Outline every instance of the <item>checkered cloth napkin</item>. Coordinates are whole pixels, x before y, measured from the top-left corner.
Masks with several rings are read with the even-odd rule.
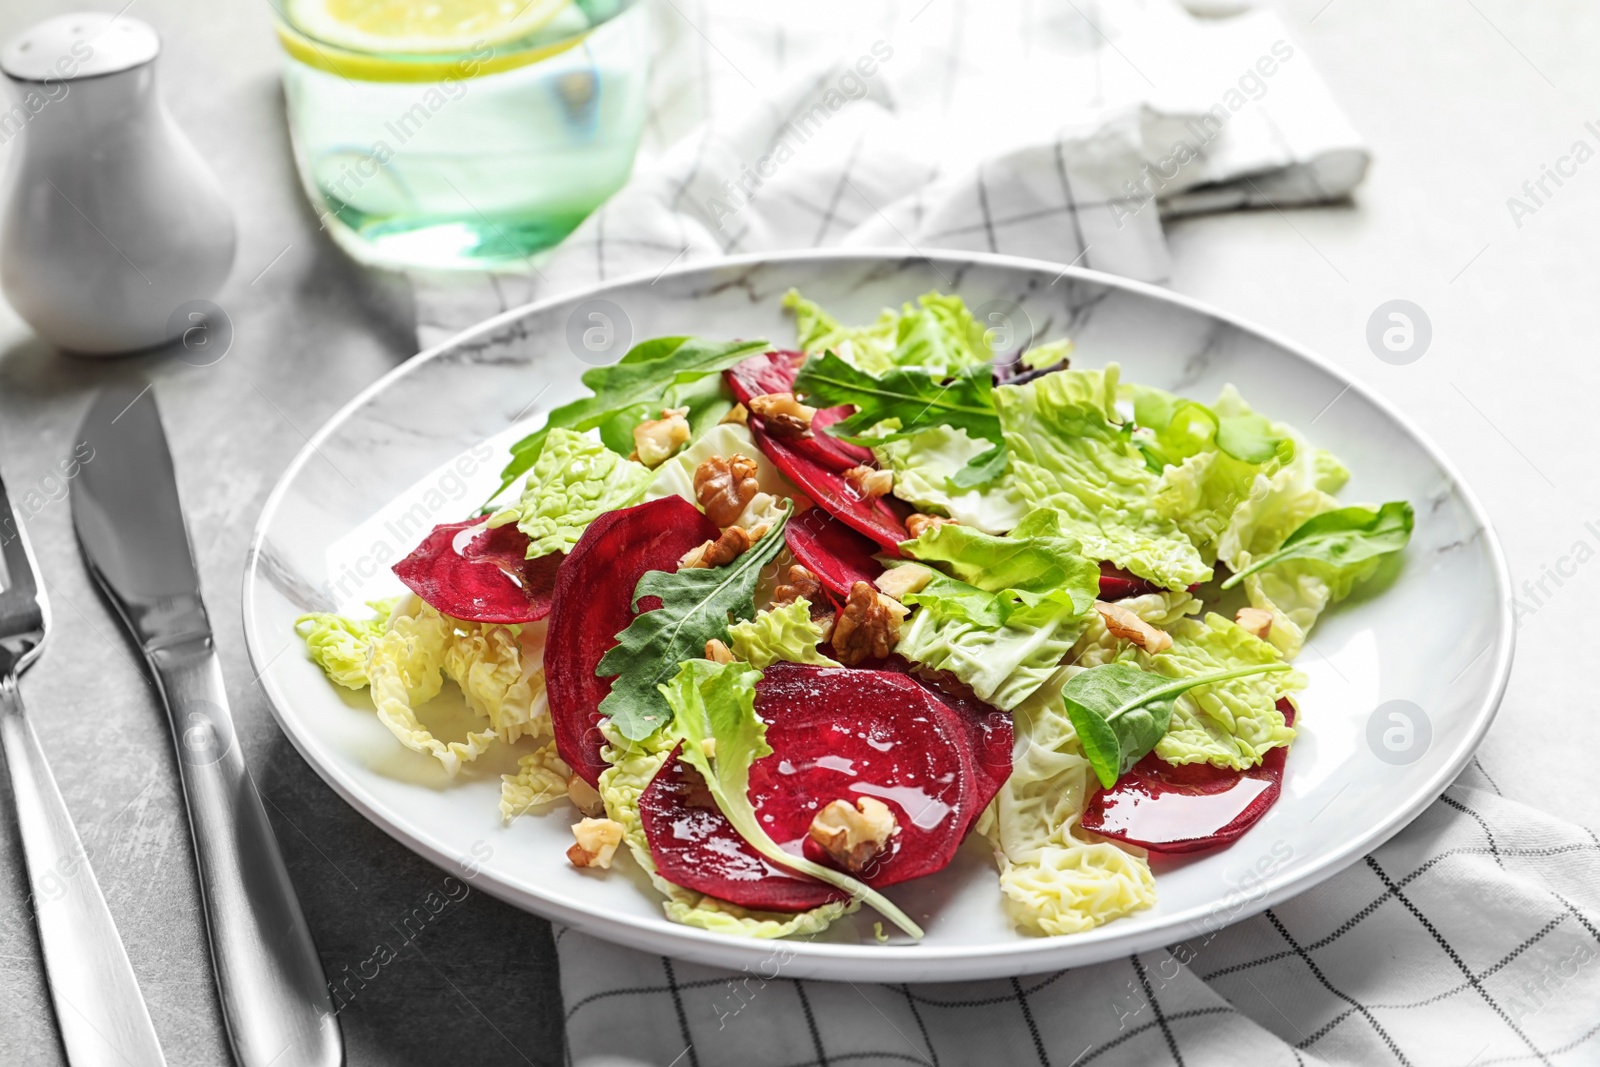
[[[1581,1065],[1600,1061],[1600,838],[1593,832],[1499,797],[1478,770],[1472,768],[1429,809],[1383,848],[1313,890],[1242,923],[1155,951],[1087,968],[1003,980],[935,985],[879,985],[753,978],[641,953],[558,930],[570,1060],[579,1067],[811,1067],[867,1065],[1095,1067],[1275,1067],[1279,1065]]]
[[[812,0],[802,11],[773,0],[665,0],[644,139],[633,179],[557,248],[533,259],[521,275],[413,274],[420,340],[426,349],[496,312],[603,281],[743,252],[838,246],[963,249],[1055,260],[1156,282],[1169,273],[1161,217],[1255,205],[1280,207],[1343,198],[1362,180],[1369,156],[1303,53],[1274,15],[1253,13],[1217,22],[1197,21],[1171,0],[906,0]]]
[[[644,147],[633,180],[568,239],[517,275],[414,276],[421,342],[427,347],[498,311],[601,281],[740,252],[826,246],[968,249],[1046,258],[1159,282],[1169,267],[1160,221],[1179,213],[1314,203],[1346,196],[1362,179],[1369,157],[1299,47],[1273,15],[1257,12],[1215,22],[1196,20],[1169,0],[910,0],[900,4],[854,0],[779,7],[750,0],[667,0]],[[1361,863],[1264,915],[1159,951],[1074,971],[979,983],[899,987],[751,978],[649,955],[558,929],[570,1061],[582,1067],[770,1065],[1007,1064],[1407,1064],[1600,1064],[1600,841],[1593,832],[1503,799],[1474,768],[1413,825]]]

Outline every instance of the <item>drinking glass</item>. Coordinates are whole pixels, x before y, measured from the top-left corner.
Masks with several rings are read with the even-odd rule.
[[[353,45],[347,37],[336,44],[298,12],[308,7],[275,0],[278,34],[285,53],[284,82],[289,129],[299,176],[325,228],[357,259],[374,265],[447,268],[524,269],[531,254],[557,243],[625,182],[630,173],[645,116],[651,38],[648,6],[629,0],[537,0],[550,16],[515,40],[458,39],[451,51],[423,50],[430,42],[397,37],[417,50],[392,51]],[[426,8],[434,0],[385,0],[388,9]],[[361,0],[327,0],[319,9],[360,6]]]

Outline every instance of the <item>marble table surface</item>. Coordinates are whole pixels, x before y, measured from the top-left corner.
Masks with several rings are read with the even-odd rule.
[[[1272,211],[1189,220],[1173,226],[1174,288],[1279,331],[1321,352],[1408,412],[1454,459],[1494,517],[1522,592],[1517,665],[1501,713],[1480,754],[1480,767],[1506,795],[1590,825],[1600,823],[1600,780],[1583,760],[1549,755],[1600,750],[1600,724],[1580,686],[1600,588],[1600,492],[1589,464],[1589,398],[1599,386],[1600,163],[1537,186],[1579,140],[1600,147],[1584,122],[1600,117],[1600,70],[1591,61],[1600,10],[1579,0],[1380,3],[1375,0],[1279,0],[1278,8],[1373,148],[1377,162],[1354,204],[1282,214]],[[416,350],[406,282],[353,265],[320,233],[291,172],[267,3],[136,0],[130,11],[162,31],[164,94],[178,119],[216,169],[239,213],[240,247],[234,274],[218,298],[236,328],[228,357],[201,369],[160,354],[93,363],[57,355],[0,304],[0,460],[13,495],[39,490],[29,522],[56,614],[50,646],[22,688],[125,942],[172,1065],[227,1063],[171,745],[152,687],[82,566],[55,469],[95,386],[136,374],[153,377],[167,421],[243,748],[261,788],[330,977],[363,960],[443,875],[390,840],[335,797],[283,739],[251,674],[239,623],[240,578],[249,534],[276,476],[313,430],[347,398]],[[561,1063],[560,1001],[548,926],[480,894],[472,894],[358,993],[341,1015],[351,1065]],[[0,1061],[30,1065],[61,1064],[7,798],[0,812]],[[1397,297],[1419,304],[1432,323],[1432,345],[1405,367],[1380,362],[1366,344],[1368,317]],[[0,38],[65,8],[48,0],[9,0],[0,11]]]

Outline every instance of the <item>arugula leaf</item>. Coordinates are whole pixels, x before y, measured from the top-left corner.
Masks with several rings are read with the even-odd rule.
[[[879,378],[857,369],[831,352],[809,358],[797,375],[793,391],[806,397],[808,403],[820,407],[853,404],[856,413],[828,428],[829,433],[856,444],[875,445],[908,437],[922,430],[943,425],[965,429],[973,437],[981,437],[1003,447],[1003,438],[992,398],[992,379],[988,364],[967,366],[947,380],[923,368],[892,367]],[[876,437],[861,436],[862,432],[889,418],[899,419],[900,427],[893,435]]]
[[[1004,444],[998,444],[976,455],[947,480],[950,488],[957,490],[964,490],[978,487],[1000,478],[1005,472],[1009,463],[1009,456]]]
[[[1125,663],[1115,662],[1093,667],[1075,674],[1062,688],[1062,701],[1097,777],[1105,788],[1112,788],[1117,779],[1157,745],[1168,729],[1176,697],[1193,688],[1235,678],[1292,670],[1290,664],[1279,662],[1259,664],[1204,675],[1174,679]]]
[[[730,641],[730,616],[748,620],[754,613],[754,590],[763,570],[784,546],[783,530],[788,514],[747,551],[724,567],[645,572],[636,586],[633,605],[650,596],[662,598],[662,607],[637,615],[595,667],[597,677],[615,676],[610,693],[597,709],[609,717],[623,736],[636,742],[645,739],[671,717],[671,710],[658,692],[658,683],[670,676],[681,662],[701,657],[708,640]]]
[[[617,364],[587,370],[580,380],[595,394],[552,409],[543,427],[511,446],[512,459],[503,470],[499,494],[535,463],[550,428],[563,427],[582,432],[607,423],[629,409],[659,407],[671,387],[686,384],[726,369],[769,347],[766,341],[715,342],[693,337],[671,337],[646,340],[633,347]],[[609,448],[622,443],[614,423],[605,434]]]
[[[1405,548],[1414,526],[1414,513],[1410,504],[1402,501],[1384,503],[1378,510],[1355,506],[1324,512],[1307,520],[1285,539],[1280,547],[1233,574],[1222,583],[1221,589],[1231,589],[1247,576],[1284,561],[1301,560],[1323,564],[1338,571]]]
[[[849,875],[786,851],[764,831],[748,796],[750,770],[755,761],[773,753],[766,741],[766,725],[754,711],[755,685],[762,673],[739,662],[720,664],[702,659],[687,659],[670,682],[656,687],[674,714],[674,730],[684,738],[678,756],[700,773],[718,808],[746,842],[773,863],[832,885],[869,904],[911,937],[921,939],[922,929],[884,896]]]

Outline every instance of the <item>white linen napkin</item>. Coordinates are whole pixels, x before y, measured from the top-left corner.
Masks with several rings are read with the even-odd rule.
[[[799,8],[769,0],[670,0],[659,10],[662,44],[654,69],[651,112],[634,178],[559,246],[532,259],[525,274],[413,273],[420,341],[424,349],[506,308],[607,280],[734,253],[829,246],[966,249],[1042,258],[1157,282],[1169,273],[1160,217],[1177,213],[1324,201],[1347,196],[1363,177],[1369,156],[1302,51],[1275,16],[1260,11],[1217,22],[1196,20],[1171,0],[1084,0],[1077,2],[934,0],[822,0]]]

